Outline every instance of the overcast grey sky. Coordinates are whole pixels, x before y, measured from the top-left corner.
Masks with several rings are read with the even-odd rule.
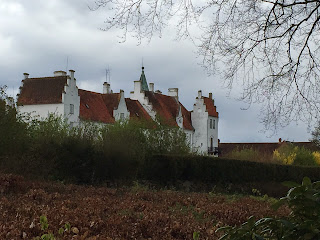
[[[241,87],[236,87],[232,89],[230,97],[227,97],[227,91],[223,86],[223,79],[217,75],[209,77],[199,65],[200,59],[197,59],[194,46],[188,41],[174,41],[175,37],[172,30],[167,30],[161,38],[155,37],[149,44],[145,42],[138,46],[135,38],[130,38],[124,43],[119,43],[119,33],[115,30],[105,32],[98,29],[104,27],[103,23],[105,19],[106,9],[101,9],[97,11],[89,11],[88,6],[94,1],[88,0],[52,0],[48,1],[30,0],[0,0],[0,85],[8,85],[8,95],[16,95],[25,71],[32,77],[52,76],[54,71],[59,70],[74,69],[79,88],[98,92],[102,92],[102,85],[106,78],[105,69],[109,66],[111,73],[111,87],[116,92],[123,89],[127,98],[133,89],[133,81],[139,79],[141,71],[141,63],[143,57],[147,82],[155,82],[155,88],[166,94],[169,87],[179,87],[179,98],[188,110],[191,110],[198,90],[202,90],[205,96],[212,92],[220,116],[219,123],[219,137],[222,142],[275,142],[280,137],[285,140],[294,141],[307,141],[310,137],[306,124],[299,122],[279,130],[274,136],[269,132],[263,132],[263,126],[260,122],[259,115],[260,109],[259,105],[253,105],[247,110],[240,110],[247,107],[246,104],[235,100],[241,93]]]

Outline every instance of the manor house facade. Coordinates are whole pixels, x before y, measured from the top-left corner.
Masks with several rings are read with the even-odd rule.
[[[134,81],[134,91],[130,92],[130,98],[125,98],[123,89],[118,93],[113,93],[108,82],[103,83],[103,93],[99,93],[80,89],[78,89],[74,70],[69,70],[69,75],[63,71],[55,71],[52,77],[29,78],[29,74],[25,72],[17,99],[18,111],[21,113],[27,113],[34,117],[42,119],[53,113],[65,117],[71,126],[75,126],[84,121],[90,121],[107,124],[112,124],[117,121],[134,119],[140,121],[153,121],[157,123],[181,128],[186,134],[188,142],[193,151],[201,154],[218,155],[218,121],[219,117],[211,92],[208,97],[204,97],[199,89],[192,111],[188,111],[179,101],[178,88],[169,88],[167,96],[158,90],[154,92],[154,83],[147,83],[143,67],[142,72],[139,80]]]

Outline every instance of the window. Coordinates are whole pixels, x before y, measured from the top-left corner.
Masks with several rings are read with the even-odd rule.
[[[70,114],[74,114],[74,105],[72,104],[70,104]]]
[[[120,120],[124,120],[124,113],[120,113]]]
[[[210,121],[209,124],[210,129],[215,129],[215,120],[213,119],[208,120]]]

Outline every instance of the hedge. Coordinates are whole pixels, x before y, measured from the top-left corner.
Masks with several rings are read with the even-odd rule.
[[[182,156],[154,155],[156,156],[149,157],[145,163],[140,177],[161,183],[173,183],[178,180],[185,181],[194,181],[206,183],[228,182],[229,183],[262,182],[277,182],[290,181],[301,182],[304,176],[308,176],[313,181],[320,180],[320,167],[307,167],[287,165],[282,165],[238,160],[221,158],[216,158],[201,156]]]

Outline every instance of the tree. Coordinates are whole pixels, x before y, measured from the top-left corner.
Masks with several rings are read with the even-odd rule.
[[[318,122],[318,123],[315,127],[311,134],[312,136],[313,137],[309,140],[315,143],[316,145],[320,147],[320,122]]]
[[[16,110],[14,100],[6,94],[6,86],[0,86],[0,145],[0,157],[7,154],[19,153],[24,149],[26,141],[26,126],[21,119]]]
[[[263,123],[267,129],[276,129],[280,126],[284,126],[294,120],[304,120],[310,123],[319,117],[320,98],[319,43],[320,17],[319,10],[320,2],[316,0],[213,0],[205,1],[173,0],[96,0],[93,9],[104,7],[109,9],[105,30],[117,27],[123,31],[123,41],[125,41],[128,34],[133,33],[140,43],[143,38],[150,40],[156,34],[162,35],[164,28],[169,25],[176,24],[177,39],[187,38],[193,41],[201,58],[202,66],[210,73],[219,70],[224,74],[225,84],[231,88],[237,79],[243,86],[243,95],[240,99],[250,104],[256,102],[263,104],[261,111]]]

